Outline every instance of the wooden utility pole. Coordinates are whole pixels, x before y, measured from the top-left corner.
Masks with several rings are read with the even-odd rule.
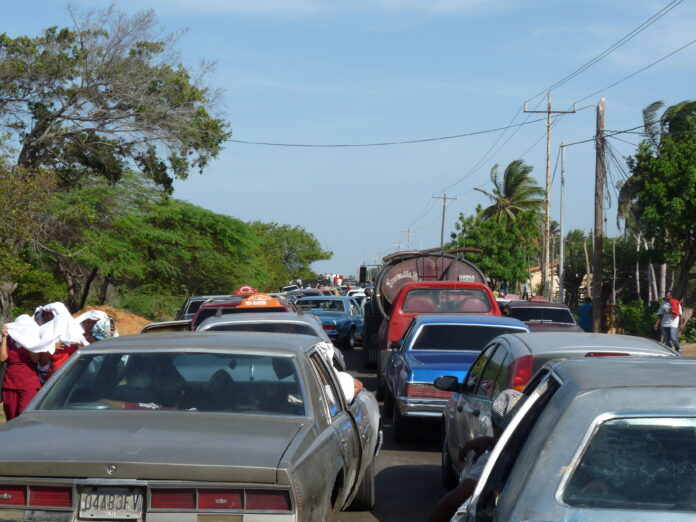
[[[456,196],[454,197],[447,197],[446,192],[441,196],[433,195],[433,198],[438,199],[442,199],[443,201],[442,215],[441,232],[441,240],[440,245],[441,251],[444,247],[444,232],[445,216],[445,212],[447,200],[457,200]]]
[[[560,149],[561,162],[560,177],[560,234],[559,257],[559,302],[564,303],[564,282],[565,272],[564,265],[565,261],[564,248],[564,201],[565,179],[565,147],[564,142],[561,142]]]
[[[601,332],[602,302],[603,247],[604,219],[603,206],[604,202],[605,176],[606,169],[605,162],[605,142],[604,131],[605,109],[605,99],[601,98],[597,106],[596,140],[596,165],[595,188],[595,215],[593,235],[593,259],[592,296],[593,318],[593,332]]]
[[[407,234],[407,247],[410,252],[411,248],[411,236],[415,233],[409,228],[401,231]]]
[[[545,201],[545,227],[543,237],[542,276],[542,294],[550,300],[549,291],[550,286],[548,282],[549,272],[549,263],[550,223],[550,195],[551,175],[550,171],[551,143],[551,114],[568,114],[577,112],[574,106],[572,111],[553,111],[551,101],[551,92],[547,92],[547,109],[542,111],[532,110],[527,110],[527,103],[525,102],[524,113],[543,113],[547,114],[547,143],[546,166]]]

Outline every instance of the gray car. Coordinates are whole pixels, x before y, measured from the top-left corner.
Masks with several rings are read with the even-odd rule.
[[[534,373],[550,360],[593,357],[620,356],[676,356],[675,352],[663,345],[652,340],[636,336],[564,332],[546,332],[525,334],[508,334],[497,337],[487,345],[473,364],[463,383],[459,383],[456,376],[439,379],[434,383],[439,389],[456,392],[448,402],[443,412],[442,439],[442,479],[444,484],[450,487],[456,484],[458,478],[472,464],[473,454],[463,461],[459,461],[459,450],[466,442],[483,435],[492,435],[491,412],[492,403],[501,391],[508,388],[523,389]]]
[[[0,427],[0,519],[65,521],[110,519],[155,522],[199,522],[203,520],[311,521],[332,518],[342,508],[370,509],[375,501],[374,460],[380,441],[378,404],[372,394],[362,390],[350,404],[344,398],[337,377],[316,347],[316,336],[226,332],[133,335],[93,344],[81,349],[51,378],[23,414]]]
[[[696,360],[683,358],[598,358],[556,362],[540,372],[525,392],[528,396],[492,451],[473,495],[453,520],[482,521],[557,520],[631,522],[636,520],[673,521],[696,520],[696,383]]]

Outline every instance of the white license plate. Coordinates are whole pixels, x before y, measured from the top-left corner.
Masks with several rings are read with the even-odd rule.
[[[142,518],[143,500],[142,492],[139,490],[124,488],[93,488],[83,490],[80,496],[80,518],[95,519],[108,519],[137,520]]]

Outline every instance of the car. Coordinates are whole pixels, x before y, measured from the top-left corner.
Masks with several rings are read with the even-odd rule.
[[[443,375],[455,375],[463,381],[473,362],[490,340],[502,334],[529,332],[528,327],[518,320],[506,317],[466,315],[419,315],[414,318],[401,339],[393,348],[382,379],[386,384],[384,415],[392,415],[392,432],[395,442],[402,442],[408,439],[411,429],[410,423],[412,419],[424,418],[439,419],[452,393],[436,389],[433,384],[434,380]]]
[[[228,299],[212,300],[202,304],[192,322],[191,329],[195,331],[204,320],[209,317],[220,317],[224,315],[240,313],[249,313],[264,312],[268,313],[285,312],[293,312],[297,310],[292,303],[283,296],[259,293],[244,298],[237,296]]]
[[[335,374],[317,348],[315,336],[231,332],[132,335],[90,345],[80,350],[47,382],[22,415],[0,426],[0,519],[67,521],[101,519],[136,520],[155,522],[218,520],[310,521],[330,519],[341,508],[369,509],[375,504],[374,462],[380,441],[378,404],[372,394],[363,390],[348,404]]]
[[[296,300],[296,306],[319,317],[325,330],[333,342],[341,348],[349,350],[354,348],[356,342],[362,338],[364,322],[364,317],[360,308],[353,299],[343,296],[325,296],[323,297],[304,297]]]
[[[189,319],[180,320],[157,322],[151,323],[143,327],[140,333],[160,333],[167,332],[190,331],[192,321]]]
[[[472,496],[452,519],[457,521],[526,520],[624,521],[640,520],[673,521],[696,520],[695,476],[696,418],[696,388],[693,377],[696,371],[696,360],[690,358],[640,357],[621,358],[607,357],[564,361],[551,364],[536,376],[524,392],[527,397],[493,449]]]
[[[454,392],[443,411],[442,424],[442,480],[445,485],[452,486],[456,483],[457,477],[472,464],[472,456],[463,461],[458,460],[459,450],[466,442],[483,435],[492,436],[491,405],[501,391],[510,388],[520,391],[525,387],[534,373],[550,360],[581,358],[635,356],[633,357],[676,356],[675,352],[655,341],[636,336],[567,332],[547,332],[524,334],[508,334],[497,337],[487,345],[473,364],[463,383],[454,375],[442,377],[435,381],[435,387],[440,390]]]
[[[567,306],[561,303],[543,302],[521,301],[508,301],[503,308],[503,313],[520,320],[526,323],[533,332],[552,331],[583,332],[583,330],[577,323],[573,315]]]
[[[187,298],[180,309],[176,311],[175,320],[183,320],[185,319],[192,320],[202,304],[210,300],[226,299],[232,297],[230,294],[221,294],[219,295],[198,295]]]
[[[331,339],[324,330],[318,317],[312,315],[296,312],[282,312],[280,313],[261,313],[229,314],[218,317],[211,317],[203,321],[197,328],[196,332],[229,331],[248,331],[308,335],[315,336],[320,341],[331,343]],[[346,366],[343,354],[339,349],[334,347],[334,362],[338,369],[345,371]]]

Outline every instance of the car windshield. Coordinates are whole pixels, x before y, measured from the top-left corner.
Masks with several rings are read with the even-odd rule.
[[[480,351],[493,338],[503,334],[524,331],[519,328],[496,326],[442,324],[424,325],[418,332],[409,350],[461,350]]]
[[[264,355],[208,353],[159,352],[155,353],[80,355],[78,359],[52,386],[36,409],[41,410],[170,410],[290,415],[305,415],[304,400],[295,358]]]
[[[530,307],[516,307],[510,306],[510,316],[524,322],[540,321],[544,322],[563,323],[574,324],[575,322],[570,311],[562,308]]]
[[[316,331],[306,324],[270,322],[263,323],[243,323],[221,324],[216,324],[206,329],[206,331],[233,331],[262,332],[310,335],[317,337]]]
[[[307,300],[302,300],[297,303],[301,308],[315,310],[345,313],[345,305],[343,301],[335,299],[332,300],[328,299],[305,299]]]
[[[491,307],[485,291],[477,289],[467,289],[449,288],[447,289],[414,289],[408,292],[402,306],[403,312],[410,313],[490,313]]]
[[[604,422],[595,433],[589,443],[563,493],[563,501],[572,506],[589,508],[696,512],[696,418],[620,418]]]

